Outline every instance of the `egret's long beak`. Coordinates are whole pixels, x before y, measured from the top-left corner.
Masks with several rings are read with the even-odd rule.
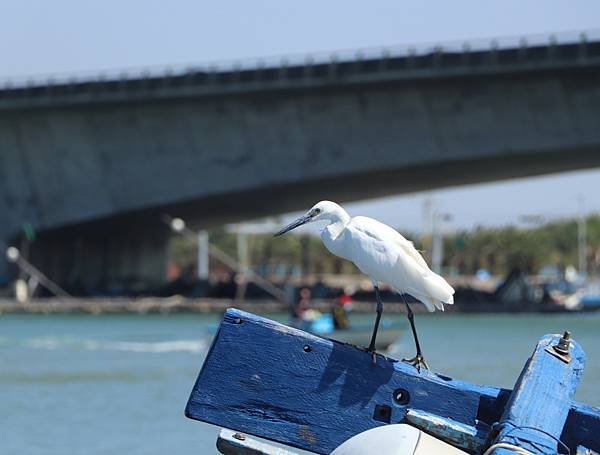
[[[313,217],[310,215],[303,215],[303,216],[297,219],[274,234],[274,236],[279,236],[284,234],[294,229],[311,221]]]

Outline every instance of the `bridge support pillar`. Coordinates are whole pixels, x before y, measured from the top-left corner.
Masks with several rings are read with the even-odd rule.
[[[0,236],[0,288],[4,286],[8,283],[9,277],[9,264],[6,256],[6,252],[8,245],[6,241]]]
[[[43,233],[30,246],[30,261],[50,278],[70,293],[77,296],[112,295],[133,295],[154,292],[164,284],[165,279],[169,231],[162,224],[140,220],[136,222],[103,222],[87,226],[76,226]]]

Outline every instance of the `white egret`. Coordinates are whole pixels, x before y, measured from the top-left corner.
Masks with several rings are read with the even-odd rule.
[[[277,232],[275,236],[281,235],[304,224],[316,221],[328,221],[321,233],[321,238],[325,246],[331,253],[353,262],[360,270],[371,278],[374,287],[377,303],[377,314],[372,336],[368,351],[372,353],[375,360],[375,343],[383,306],[379,291],[379,282],[385,282],[402,295],[409,294],[424,304],[428,311],[444,310],[444,304],[453,304],[454,289],[440,276],[430,270],[426,262],[413,244],[394,229],[376,220],[361,216],[351,218],[342,207],[332,201],[321,201],[315,205],[304,215]],[[415,357],[405,360],[418,368],[423,367],[428,368],[422,353],[414,323],[413,311],[404,299],[417,351]]]

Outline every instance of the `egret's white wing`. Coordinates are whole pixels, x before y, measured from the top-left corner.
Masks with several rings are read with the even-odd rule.
[[[437,308],[443,309],[443,303],[452,304],[453,300],[454,289],[440,276],[431,271],[425,261],[412,243],[391,227],[367,217],[354,217],[347,227],[348,234],[351,238],[347,239],[345,243],[352,246],[352,260],[361,270],[373,279],[385,282],[392,286],[399,292],[407,292],[424,303],[429,311],[433,311]]]
[[[412,258],[418,265],[426,270],[429,270],[428,265],[419,252],[414,246],[413,242],[405,238],[397,231],[389,226],[371,218],[359,216],[352,218],[352,225],[357,229],[363,232],[367,235],[377,238],[382,241],[396,244],[402,251],[405,254]]]

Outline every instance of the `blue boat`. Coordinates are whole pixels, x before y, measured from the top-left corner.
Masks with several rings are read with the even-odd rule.
[[[539,341],[511,390],[467,383],[379,355],[373,365],[371,355],[362,348],[331,340],[248,313],[230,308],[226,313],[202,367],[186,406],[185,416],[226,428],[219,439],[219,449],[226,454],[257,454],[292,453],[252,439],[250,435],[320,454],[404,454],[417,455],[422,453],[506,455],[517,454],[592,454],[600,452],[600,409],[572,401],[585,364],[585,355],[581,347],[568,334],[543,336]]]
[[[368,346],[373,330],[373,324],[361,322],[350,316],[348,326],[344,328],[336,328],[331,314],[323,314],[316,318],[311,320],[305,320],[298,324],[293,324],[295,327],[320,336],[331,339],[359,346]],[[406,325],[405,321],[394,321],[387,318],[383,318],[380,323],[376,344],[376,350],[387,350],[394,342],[400,338],[406,329]]]
[[[596,311],[600,310],[600,282],[590,283],[584,287],[583,291],[579,299],[578,309],[585,311]]]

